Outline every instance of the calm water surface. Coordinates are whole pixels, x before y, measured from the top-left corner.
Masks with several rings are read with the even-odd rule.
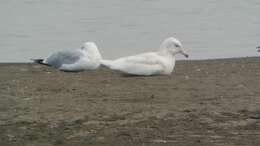
[[[47,56],[51,52],[66,48],[76,48],[86,41],[92,41],[96,42],[104,58],[112,59],[114,58],[157,49],[162,40],[169,36],[174,36],[181,40],[185,47],[189,48],[191,59],[255,56],[260,55],[256,51],[256,46],[260,45],[260,0],[198,0],[194,1],[188,0],[85,0],[0,0],[0,16],[1,20],[0,31],[0,62],[27,62],[31,58],[39,58]]]

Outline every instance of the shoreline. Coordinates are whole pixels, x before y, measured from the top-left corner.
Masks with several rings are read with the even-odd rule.
[[[180,58],[176,59],[177,63],[179,61],[212,61],[216,60],[214,61],[219,60],[231,60],[244,59],[259,58],[260,56],[248,56],[244,57],[232,57],[228,58],[230,57],[224,58],[226,57],[222,58],[214,58],[198,59],[186,59]],[[29,62],[30,61],[26,62],[0,62],[0,64],[31,64],[29,63],[33,64],[33,62]]]
[[[151,145],[155,146],[168,145],[176,145],[180,146],[193,145],[230,146],[260,145],[260,57],[248,57],[244,58],[235,58],[207,60],[177,60],[174,72],[168,76],[161,76],[143,77],[139,76],[127,77],[103,67],[97,70],[72,73],[63,72],[51,67],[30,63],[0,63],[0,145],[14,146],[27,145],[69,146],[73,145],[78,146],[93,145],[114,146]]]
[[[198,58],[194,59],[189,59],[189,58],[187,59],[179,58],[179,55],[176,60],[177,61],[205,61],[210,60],[208,61],[213,60],[219,60],[234,59],[241,59],[252,58],[256,58],[260,57],[260,55],[257,55],[253,56],[249,56],[239,57],[241,56],[235,57],[220,57],[206,58],[196,59]],[[28,63],[34,63],[31,61],[29,61],[31,59],[28,59],[28,61],[29,62],[7,62],[9,61],[0,62],[0,64],[17,64],[15,63],[20,64],[18,63],[22,64],[25,63],[23,64]],[[122,57],[124,57],[123,55]],[[111,60],[113,60],[112,58]]]

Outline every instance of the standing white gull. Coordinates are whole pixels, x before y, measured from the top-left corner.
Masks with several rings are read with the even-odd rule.
[[[175,38],[171,37],[164,40],[159,49],[157,52],[149,52],[132,56],[124,57],[114,60],[102,60],[101,63],[102,64],[108,67],[113,70],[117,70],[122,72],[126,74],[135,75],[142,75],[146,76],[153,75],[167,75],[171,74],[174,68],[175,64],[175,55],[179,53],[183,54],[185,57],[189,57],[185,50],[182,46],[181,42]]]
[[[44,59],[31,59],[36,63],[38,63],[52,66],[60,70],[65,71],[76,71],[91,70],[96,69],[100,66],[100,62],[102,58],[96,45],[94,42],[86,42],[78,49],[72,49],[62,50],[52,53],[48,58]]]

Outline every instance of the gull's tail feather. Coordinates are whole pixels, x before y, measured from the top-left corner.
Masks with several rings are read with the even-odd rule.
[[[111,60],[101,60],[101,64],[104,66],[111,68],[112,62]]]
[[[33,62],[34,63],[45,65],[50,66],[48,64],[44,63],[44,59],[31,59]]]
[[[260,46],[257,47],[258,50],[256,51],[260,52]]]

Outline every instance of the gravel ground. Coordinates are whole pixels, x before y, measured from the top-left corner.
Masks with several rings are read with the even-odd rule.
[[[33,64],[0,64],[0,145],[7,146],[131,146],[170,146],[174,145],[179,146],[260,146],[260,57],[247,58],[192,61],[177,61],[174,72],[169,76],[154,76],[150,77],[126,76],[103,67],[95,71],[88,71],[76,73],[61,72],[50,67]]]

